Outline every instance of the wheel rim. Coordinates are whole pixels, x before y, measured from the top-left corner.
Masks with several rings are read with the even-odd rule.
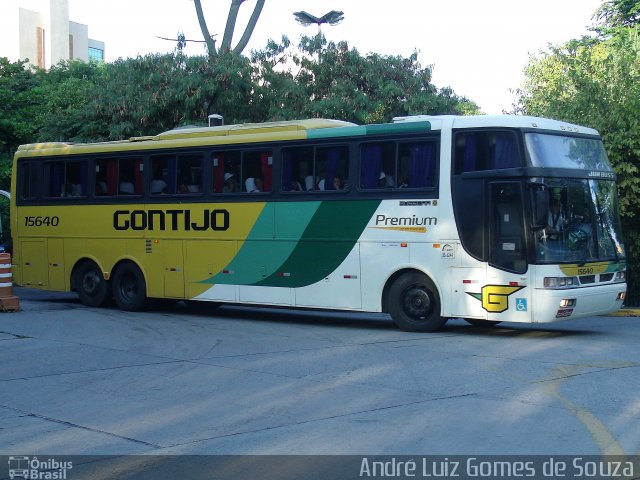
[[[136,276],[129,273],[125,273],[122,278],[119,287],[119,291],[122,298],[126,301],[130,301],[136,298],[138,294],[138,286]]]
[[[410,317],[414,319],[421,319],[429,315],[432,311],[433,303],[428,291],[423,285],[413,285],[404,290],[402,302],[404,312]]]
[[[84,293],[89,296],[94,296],[98,293],[100,286],[102,280],[98,273],[92,270],[85,273],[82,279],[82,288]]]

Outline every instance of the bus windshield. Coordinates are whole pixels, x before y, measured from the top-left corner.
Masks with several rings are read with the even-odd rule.
[[[626,257],[622,241],[615,182],[609,180],[559,179],[546,178],[545,184],[549,193],[549,205],[545,228],[536,232],[536,263],[561,263],[566,262],[579,263],[609,260],[620,260]]]
[[[581,169],[613,172],[606,155],[602,141],[597,138],[575,137],[561,135],[534,133],[526,133],[525,140],[532,166],[537,167]]]

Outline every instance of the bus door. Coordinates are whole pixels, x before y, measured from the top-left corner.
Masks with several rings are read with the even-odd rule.
[[[490,212],[489,243],[489,265],[487,271],[487,284],[483,286],[482,297],[483,307],[487,312],[487,319],[497,321],[530,321],[531,289],[528,285],[527,247],[526,243],[523,187],[521,182],[516,181],[506,182],[490,182],[488,192],[490,196],[489,203]]]

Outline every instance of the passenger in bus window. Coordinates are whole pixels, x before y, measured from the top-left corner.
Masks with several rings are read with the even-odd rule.
[[[96,183],[96,187],[95,189],[96,195],[101,196],[103,196],[107,194],[107,183],[104,181],[99,181]]]
[[[386,186],[386,174],[383,172],[385,171],[381,171],[379,175],[378,186],[380,188],[385,188]]]
[[[343,188],[343,184],[341,179],[339,176],[335,176],[333,180],[333,189],[336,190],[342,190]]]
[[[224,180],[223,193],[235,193],[237,190],[237,185],[235,175],[232,173],[228,172],[224,174]]]
[[[263,183],[261,178],[259,177],[250,177],[245,180],[245,187],[247,192],[252,193],[262,192],[263,190]]]
[[[153,168],[153,178],[151,182],[151,194],[163,194],[167,193],[167,184],[164,178],[162,171],[162,167],[160,163],[154,161]]]
[[[130,195],[134,195],[135,191],[133,183],[129,181],[123,181],[121,182],[120,183],[119,190],[120,194]]]
[[[294,179],[292,179],[291,182],[291,191],[303,191],[302,185],[301,184],[298,180]]]
[[[314,179],[312,175],[307,175],[305,178],[305,190],[308,191],[313,191],[314,189]]]
[[[324,191],[325,189],[325,183],[326,171],[323,170],[320,176],[320,178],[318,182],[317,183],[317,190]]]

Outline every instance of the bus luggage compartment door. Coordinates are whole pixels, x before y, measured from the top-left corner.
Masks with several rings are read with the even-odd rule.
[[[481,289],[486,282],[485,279],[486,275],[484,267],[450,267],[451,288],[452,296],[451,309],[450,316],[455,317],[485,319],[487,318],[487,312],[482,308]]]
[[[39,287],[46,287],[48,284],[48,267],[46,255],[46,244],[45,240],[29,240],[20,242],[20,253],[22,276],[21,284],[24,286]]]
[[[49,289],[62,291],[65,290],[65,280],[66,278],[64,260],[64,239],[51,238],[47,240],[48,266],[48,285]]]
[[[185,290],[183,251],[183,244],[182,240],[162,240],[160,243],[162,250],[162,254],[164,274],[164,296],[170,298],[184,298]]]

